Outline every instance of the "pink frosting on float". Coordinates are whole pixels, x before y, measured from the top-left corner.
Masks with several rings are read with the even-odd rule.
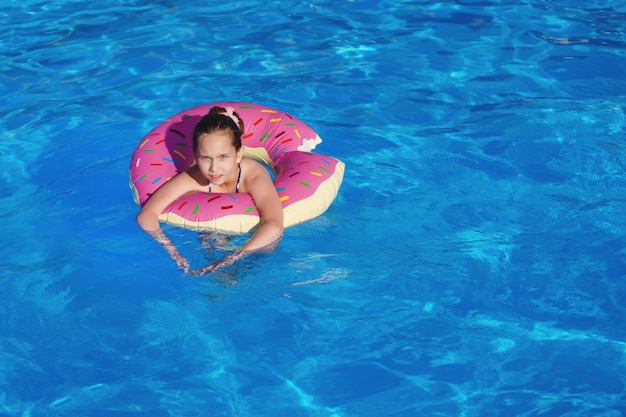
[[[193,131],[198,121],[214,106],[234,109],[245,123],[242,138],[246,156],[253,157],[267,164],[277,174],[274,181],[285,215],[285,227],[291,226],[322,214],[335,199],[343,178],[344,164],[333,157],[310,152],[322,140],[313,129],[293,116],[272,108],[255,104],[236,102],[218,102],[199,106],[179,113],[157,126],[141,140],[132,157],[130,169],[130,184],[136,202],[141,205],[163,184],[172,177],[190,167],[195,162],[192,147]],[[260,220],[258,212],[249,194],[196,193],[181,197],[165,209],[159,219],[167,223],[195,230],[211,229],[228,232],[245,233],[257,226]]]

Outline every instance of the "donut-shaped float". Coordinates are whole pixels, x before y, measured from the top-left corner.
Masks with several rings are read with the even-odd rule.
[[[130,172],[130,184],[136,204],[142,205],[163,184],[178,173],[186,170],[196,161],[192,148],[193,132],[196,124],[214,106],[234,108],[244,122],[244,132],[242,136],[244,156],[256,159],[265,164],[275,175],[274,181],[284,212],[284,226],[288,227],[321,215],[333,202],[341,185],[345,168],[344,163],[332,157],[311,152],[322,140],[313,129],[301,121],[281,111],[256,104],[237,102],[218,102],[203,105],[181,112],[158,125],[140,141],[131,159]],[[173,225],[198,231],[211,230],[232,233],[246,233],[254,229],[260,222],[259,214],[250,195],[246,193],[231,194],[199,192],[183,196],[169,205],[159,217],[160,221]]]

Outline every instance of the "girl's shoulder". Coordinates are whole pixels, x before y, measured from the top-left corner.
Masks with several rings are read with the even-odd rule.
[[[268,171],[268,170],[263,163],[252,158],[248,158],[244,157],[241,162],[241,170],[242,182],[244,186],[249,185],[255,182],[259,179],[267,180],[270,184],[272,180]],[[250,192],[250,190],[247,190],[243,192]]]
[[[267,172],[265,167],[263,163],[253,158],[244,157],[241,162],[242,171],[245,169],[250,174],[256,175],[260,173]]]

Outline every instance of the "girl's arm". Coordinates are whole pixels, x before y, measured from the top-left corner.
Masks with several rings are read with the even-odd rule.
[[[163,185],[149,198],[140,211],[136,219],[139,226],[147,233],[163,246],[172,259],[176,262],[179,268],[185,272],[189,270],[189,263],[180,253],[173,243],[165,234],[161,229],[158,217],[169,204],[186,193],[193,190],[194,181],[188,173],[184,172],[175,176]]]
[[[260,225],[252,237],[246,242],[242,248],[243,251],[254,251],[265,247],[279,240],[283,234],[284,226],[284,216],[283,211],[276,188],[268,174],[264,170],[251,178],[250,177],[248,188],[260,215]]]
[[[171,240],[166,236],[162,229],[158,229],[157,231],[146,232],[158,242],[161,243],[170,256],[177,264],[179,269],[186,273],[189,271],[189,263],[184,257],[178,250]]]

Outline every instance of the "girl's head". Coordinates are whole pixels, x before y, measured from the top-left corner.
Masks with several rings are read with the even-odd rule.
[[[243,151],[241,139],[243,131],[243,123],[238,114],[234,112],[232,108],[213,107],[208,114],[201,119],[195,127],[193,139],[193,149],[197,166],[200,171],[209,183],[222,187],[230,188],[235,187],[238,177],[239,170],[238,166],[243,157]]]
[[[200,136],[213,133],[220,133],[228,135],[232,139],[232,144],[237,152],[241,149],[242,145],[241,137],[244,130],[243,122],[240,116],[234,111],[232,107],[225,108],[216,106],[210,109],[212,110],[199,121],[195,127],[193,137],[193,151],[196,153]]]

